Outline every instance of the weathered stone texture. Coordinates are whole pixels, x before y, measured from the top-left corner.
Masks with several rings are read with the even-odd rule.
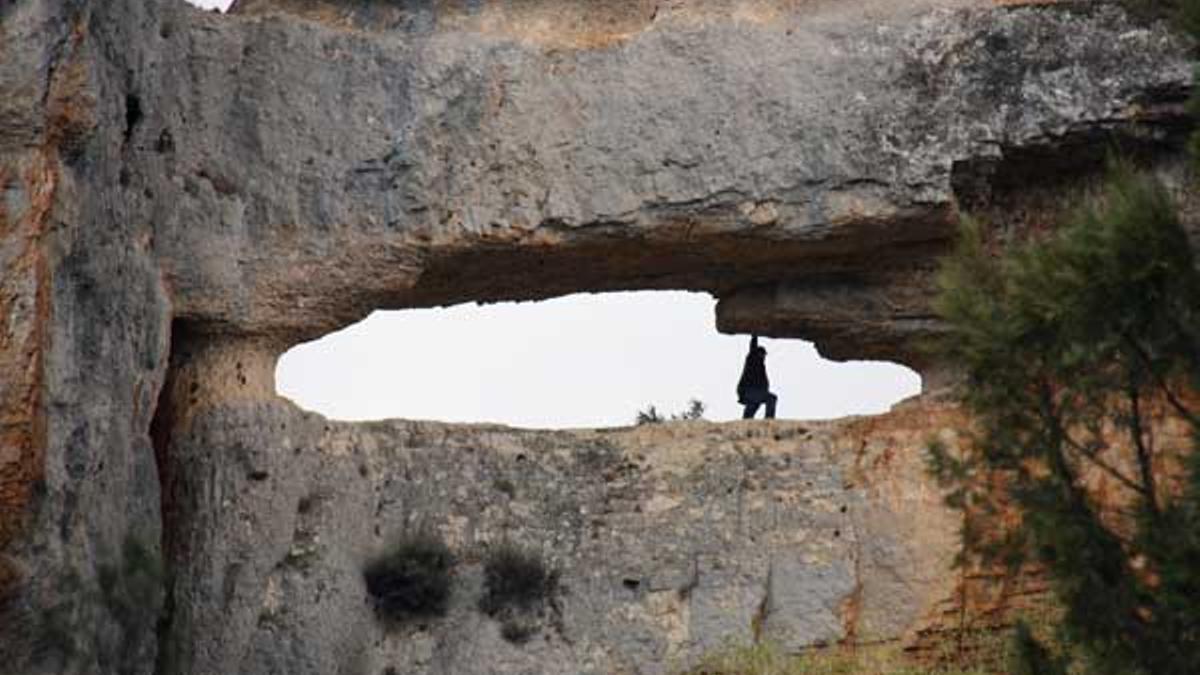
[[[158,658],[161,673],[357,673],[388,664],[431,672],[660,670],[730,636],[770,635],[791,644],[910,636],[947,596],[941,576],[954,531],[920,471],[917,451],[927,430],[952,427],[918,405],[879,419],[834,424],[696,425],[635,432],[543,433],[405,423],[346,426],[301,413],[273,396],[273,361],[286,346],[350,323],[375,308],[540,298],[587,290],[686,288],[716,294],[720,329],[813,339],[834,358],[883,357],[911,364],[933,380],[945,370],[918,348],[939,327],[928,310],[929,272],[963,206],[1015,213],[1035,209],[1024,195],[1029,183],[1069,187],[1087,179],[1115,134],[1164,172],[1176,166],[1191,65],[1184,44],[1162,26],[1135,25],[1113,4],[1002,8],[981,0],[658,2],[347,2],[243,0],[236,16],[200,12],[172,0],[17,0],[0,4],[0,554],[0,662],[18,672],[151,672],[157,603],[123,624],[97,581],[128,539],[163,546],[174,573]],[[363,602],[359,566],[391,532],[416,518],[432,521],[467,554],[452,616],[427,630],[383,636]],[[525,651],[506,646],[471,607],[480,547],[506,534],[543,547],[565,572],[561,613]],[[497,474],[518,486],[511,500],[493,488]]]
[[[874,298],[924,295],[920,274],[953,230],[957,167],[999,163],[1029,147],[1044,148],[1064,176],[1094,167],[1094,157],[1054,149],[1079,133],[1099,136],[1137,117],[1151,139],[1170,135],[1170,120],[1146,114],[1176,104],[1189,75],[1186,62],[1160,58],[1180,47],[1162,30],[1132,29],[1115,7],[950,11],[915,0],[852,10],[836,4],[741,3],[742,13],[713,9],[723,3],[681,3],[612,43],[552,46],[526,33],[569,24],[574,3],[499,3],[491,10],[437,2],[423,9],[375,3],[279,3],[279,7],[322,20],[307,22],[274,11],[243,20],[206,16],[174,26],[167,41],[190,49],[164,52],[147,89],[146,120],[134,131],[132,143],[146,150],[129,178],[156,194],[157,248],[173,286],[177,314],[209,330],[272,335],[291,341],[343,325],[380,306],[407,307],[475,300],[535,299],[584,290],[684,288],[728,296],[756,286],[807,289],[836,284],[858,309],[841,321],[788,304],[780,310],[840,358],[855,352],[918,361],[911,343],[931,323],[928,308],[916,303],[895,316]],[[324,15],[331,10],[376,19],[374,31],[348,31]],[[385,20],[379,14],[414,16],[412,22]]]
[[[632,429],[551,432],[416,422],[332,423],[279,403],[209,409],[173,445],[182,474],[178,530],[190,536],[176,545],[176,657],[185,672],[305,673],[360,672],[451,673],[526,672],[567,673],[663,673],[731,640],[777,639],[790,647],[913,636],[943,601],[953,601],[957,579],[945,573],[958,547],[955,517],[923,469],[923,448],[930,433],[954,444],[957,409],[913,402],[879,418],[810,423],[676,423]],[[450,615],[389,631],[374,617],[361,575],[366,563],[405,531],[425,527],[440,533],[459,555]],[[535,549],[561,574],[561,595],[538,622],[538,635],[526,645],[510,645],[499,636],[499,624],[478,611],[481,560],[488,548],[508,539]]]
[[[106,58],[109,42],[87,3],[39,1],[8,3],[0,11],[0,271],[0,299],[5,323],[0,329],[0,555],[0,660],[10,672],[116,672],[132,659],[135,673],[153,668],[155,605],[140,620],[115,627],[111,608],[97,585],[98,569],[119,561],[124,540],[135,537],[157,552],[159,533],[157,478],[147,432],[165,365],[169,312],[157,265],[136,242],[150,231],[146,223],[131,223],[114,192],[126,72]]]

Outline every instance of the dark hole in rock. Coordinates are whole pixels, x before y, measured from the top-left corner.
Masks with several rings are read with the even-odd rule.
[[[144,116],[139,96],[131,93],[126,95],[125,104],[125,117],[126,125],[124,133],[124,142],[129,143],[136,126],[140,123]]]
[[[840,531],[839,529],[835,529],[833,535],[835,538],[839,538],[840,536]]]
[[[155,144],[155,151],[160,154],[174,152],[175,148],[175,143],[172,135],[169,129],[163,129],[158,138]]]
[[[264,470],[255,470],[250,473],[248,477],[252,480],[257,481],[265,481],[269,477],[269,473]]]
[[[627,578],[622,581],[622,585],[627,589],[631,591],[637,591],[641,583],[638,579]]]

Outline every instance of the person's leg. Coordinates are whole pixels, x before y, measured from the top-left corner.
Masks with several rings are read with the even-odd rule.
[[[766,404],[765,418],[769,419],[774,419],[776,410],[777,396],[772,393],[767,393],[765,404]]]
[[[764,390],[750,389],[743,394],[742,399],[744,406],[744,410],[743,419],[751,419],[755,416],[760,405],[767,401],[768,392]]]

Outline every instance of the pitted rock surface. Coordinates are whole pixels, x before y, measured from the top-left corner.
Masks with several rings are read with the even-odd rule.
[[[1004,6],[978,0],[658,2],[420,2],[241,0],[234,15],[201,12],[173,0],[18,0],[0,5],[0,430],[0,662],[19,673],[360,673],[388,662],[429,672],[535,672],[608,667],[656,672],[732,635],[765,634],[789,644],[905,638],[918,628],[945,569],[919,552],[942,550],[955,531],[937,515],[918,521],[902,515],[908,502],[937,502],[919,474],[917,431],[903,445],[903,473],[874,472],[838,542],[819,537],[844,515],[824,512],[825,488],[797,486],[797,469],[766,470],[788,456],[830,485],[845,477],[849,452],[884,440],[836,441],[871,422],[825,427],[814,444],[762,437],[762,448],[734,450],[742,425],[699,426],[661,444],[672,453],[707,452],[713,473],[694,468],[672,479],[641,473],[601,484],[584,470],[588,447],[642,467],[636,433],[564,434],[441,428],[416,439],[418,424],[326,425],[275,397],[272,369],[280,351],[381,309],[542,298],[578,291],[684,288],[716,295],[720,330],[812,339],[832,358],[892,358],[921,370],[929,385],[947,378],[921,345],[940,328],[929,308],[931,270],[950,239],[961,207],[1037,220],[1035,193],[1061,194],[1088,183],[1115,138],[1164,173],[1178,166],[1191,68],[1186,45],[1161,24],[1139,24],[1110,3]],[[547,641],[488,662],[495,629],[458,600],[448,622],[405,638],[379,634],[363,604],[355,565],[389,528],[417,514],[473,548],[507,531],[557,555],[572,590]],[[152,598],[131,616],[111,594],[126,583],[121,550],[131,540],[163,554],[171,572],[162,609]],[[487,492],[485,470],[512,471],[499,446],[530,444],[545,484],[508,503]],[[279,568],[301,526],[342,545],[324,551],[305,572]],[[767,497],[788,490],[814,508],[775,507],[779,523],[742,504],[743,523],[731,525],[730,494]],[[686,603],[669,598],[690,554],[705,549],[738,563],[728,569],[700,556],[700,583]],[[569,510],[601,506],[623,480],[631,494],[603,529]],[[300,520],[296,504],[321,476],[333,510]],[[730,471],[762,452],[751,485],[720,496]],[[261,463],[270,478],[245,485],[247,464]],[[398,480],[397,466],[426,479],[422,488]],[[941,428],[916,413],[905,429]],[[464,450],[481,433],[477,467]],[[478,583],[477,568],[466,567],[463,589]]]
[[[145,116],[130,131],[129,199],[152,193],[145,204],[179,317],[207,332],[265,335],[288,343],[342,326],[379,307],[415,307],[459,302],[545,298],[577,291],[662,288],[704,290],[725,298],[745,289],[836,284],[854,298],[901,294],[919,279],[954,228],[954,170],[964,162],[1004,158],[1007,149],[1051,144],[1081,132],[1099,133],[1137,117],[1154,136],[1158,114],[1174,105],[1189,76],[1187,62],[1160,58],[1182,48],[1164,31],[1132,28],[1115,7],[950,10],[928,2],[902,2],[854,12],[839,4],[741,3],[742,13],[713,10],[719,3],[681,4],[617,40],[554,46],[517,29],[551,33],[579,3],[522,3],[472,11],[454,3],[410,10],[387,3],[283,3],[318,19],[335,6],[381,29],[347,31],[337,20],[297,20],[285,12],[249,13],[247,19],[188,14],[163,23],[171,28],[138,95]],[[915,361],[909,338],[926,333],[931,314],[923,303],[910,301],[891,314],[868,298],[844,316],[785,305],[827,352]],[[731,298],[725,330],[744,328]],[[413,21],[383,20],[387,12],[414,15]],[[854,328],[871,323],[870,338]]]
[[[884,416],[831,422],[672,423],[629,429],[554,432],[416,422],[332,423],[282,404],[207,412],[176,445],[189,459],[180,470],[205,477],[206,491],[181,492],[182,531],[221,534],[180,544],[175,595],[177,640],[171,652],[190,672],[289,673],[373,672],[436,673],[664,673],[731,643],[770,638],[790,648],[915,636],[958,591],[957,576],[945,574],[958,549],[956,515],[941,504],[941,493],[923,471],[923,449],[931,434],[954,446],[961,418],[955,408],[911,402]],[[362,580],[364,566],[404,532],[433,529],[457,554],[449,615],[390,628],[376,619]],[[512,541],[537,552],[560,577],[556,599],[534,621],[536,636],[525,644],[510,644],[500,636],[501,623],[480,612],[481,562],[490,547]]]

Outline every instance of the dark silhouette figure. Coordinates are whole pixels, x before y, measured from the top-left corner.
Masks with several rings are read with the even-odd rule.
[[[759,346],[756,335],[752,337],[742,373],[737,386],[738,400],[744,407],[743,419],[750,419],[754,417],[760,405],[766,405],[765,415],[766,419],[774,419],[777,397],[769,391],[769,383],[765,366],[765,358],[767,354],[765,348]]]

